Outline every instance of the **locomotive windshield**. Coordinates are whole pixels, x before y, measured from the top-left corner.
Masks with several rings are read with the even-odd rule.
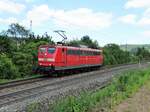
[[[46,48],[40,48],[39,52],[40,50],[40,53],[45,53],[46,52]]]
[[[48,53],[53,54],[54,53],[56,48],[48,48]]]

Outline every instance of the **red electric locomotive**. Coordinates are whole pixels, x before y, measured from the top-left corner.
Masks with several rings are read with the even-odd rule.
[[[50,72],[57,71],[73,69],[82,68],[94,67],[98,67],[102,65],[103,63],[103,59],[102,50],[87,48],[74,47],[58,45],[43,45],[39,47],[38,57],[38,61],[39,69],[43,69]]]
[[[37,70],[40,71],[46,71],[49,73],[57,71],[64,71],[84,68],[88,68],[99,67],[103,65],[103,59],[102,50],[96,49],[87,48],[75,47],[68,46],[62,45],[43,45],[39,47],[38,54],[38,64],[39,66]],[[63,33],[66,31],[58,30],[56,31],[54,31],[64,38],[61,43],[63,43],[67,38],[67,36]]]

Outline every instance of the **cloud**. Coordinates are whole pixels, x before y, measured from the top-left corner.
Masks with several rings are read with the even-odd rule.
[[[68,11],[58,11],[58,12],[54,14],[55,21],[58,25],[65,26],[70,27],[68,26],[83,28],[98,29],[105,28],[109,27],[112,23],[112,14],[100,12],[94,12],[90,9],[85,8],[81,8],[79,9]]]
[[[123,16],[119,18],[119,22],[120,21],[124,23],[131,24],[135,24],[136,22],[136,20],[137,16],[133,14],[130,14]]]
[[[128,0],[128,1],[125,5],[125,7],[126,9],[131,8],[144,8],[144,11],[142,15],[138,15],[140,16],[136,15],[132,14],[134,15],[127,15],[119,18],[122,18],[122,22],[125,23],[131,24],[135,23],[135,25],[142,26],[150,26],[150,0]],[[140,17],[137,19],[136,18],[138,17],[136,16]]]
[[[38,7],[34,7],[31,11],[28,11],[27,15],[27,19],[26,17],[27,21],[31,21],[32,20],[33,21],[33,25],[36,26],[38,26],[42,24],[46,24],[43,22],[47,22],[50,18],[52,13],[49,9],[47,5],[42,5]]]
[[[11,1],[12,0],[0,0],[0,12],[7,12],[11,13],[18,14],[25,9],[25,5]]]
[[[141,26],[150,26],[150,18],[144,17],[143,18],[139,20],[137,24]]]
[[[147,30],[143,32],[140,34],[145,37],[150,37],[150,30]]]
[[[128,0],[128,1],[125,5],[125,7],[126,9],[131,8],[145,8],[145,9],[142,15],[139,16],[140,15],[133,15],[135,14],[130,15],[130,14],[120,17],[120,18],[123,23],[133,24],[134,22],[134,25],[143,26],[149,26],[150,24],[150,0]],[[138,17],[138,20],[137,18]]]
[[[146,8],[150,7],[150,0],[127,0],[129,1],[125,4],[125,8],[128,8],[126,9],[131,8]]]
[[[8,25],[12,23],[17,23],[18,22],[16,18],[12,17],[6,19],[0,18],[0,24],[4,24]]]
[[[141,26],[149,26],[150,24],[150,8],[148,8],[144,13],[142,18],[138,21],[138,24]]]
[[[24,0],[28,3],[30,3],[36,1],[34,0]]]
[[[143,12],[143,16],[142,14],[141,17],[137,15],[133,14],[129,14],[124,16],[119,17],[119,21],[121,21],[123,23],[135,25],[140,26],[146,27],[144,26],[150,26],[150,8],[149,8],[147,9],[146,9],[144,13]]]
[[[77,28],[84,28],[92,30],[98,29],[105,28],[109,27],[112,23],[112,14],[110,13],[98,12],[94,12],[93,10],[86,8],[82,8],[71,10],[58,10],[48,9],[50,8],[46,5],[35,6],[31,11],[30,10],[27,14],[27,21],[33,20],[32,21],[34,26],[38,26],[44,24],[46,23],[44,22],[52,22],[57,26],[65,27],[70,28],[68,27]]]

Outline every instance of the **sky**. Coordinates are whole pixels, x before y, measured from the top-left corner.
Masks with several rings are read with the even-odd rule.
[[[32,19],[32,31],[36,34],[44,34],[46,31],[48,34],[53,36],[53,39],[57,42],[63,39],[53,32],[55,30],[65,30],[68,40],[79,39],[85,35],[89,35],[93,40],[97,40],[101,47],[108,43],[125,44],[150,44],[150,0],[0,0],[0,31],[7,30],[9,25],[12,23],[18,23],[22,25],[28,29],[30,29],[30,22]]]

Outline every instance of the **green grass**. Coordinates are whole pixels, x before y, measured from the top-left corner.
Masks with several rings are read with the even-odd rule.
[[[36,78],[42,76],[39,74],[34,74],[31,76],[25,77],[13,79],[0,79],[0,84],[2,84],[14,81],[22,80],[27,79]]]
[[[56,112],[86,112],[95,107],[97,104],[104,108],[110,109],[115,105],[120,103],[120,102],[134,94],[150,77],[150,70],[146,69],[148,70],[131,71],[123,74],[119,77],[114,79],[114,81],[110,85],[103,89],[95,92],[94,93],[90,92],[81,93],[80,97],[70,96],[67,98],[55,103],[55,104],[50,107],[50,110]]]
[[[107,109],[107,111],[111,110],[114,106],[120,103],[127,98],[131,97],[132,95],[136,93],[138,89],[146,83],[150,78],[150,71],[149,69],[146,69],[142,70],[134,70],[123,73],[118,75],[118,77],[114,78],[114,79],[111,84],[104,88],[96,91],[94,92],[82,92],[78,97],[76,96],[69,96],[66,98],[58,101],[53,104],[50,104],[49,107],[49,112],[89,112],[87,111],[91,112],[93,108],[96,108],[97,106],[102,109]],[[42,107],[39,103],[37,104],[33,104],[28,107],[28,112],[32,112],[38,110],[42,108]]]

